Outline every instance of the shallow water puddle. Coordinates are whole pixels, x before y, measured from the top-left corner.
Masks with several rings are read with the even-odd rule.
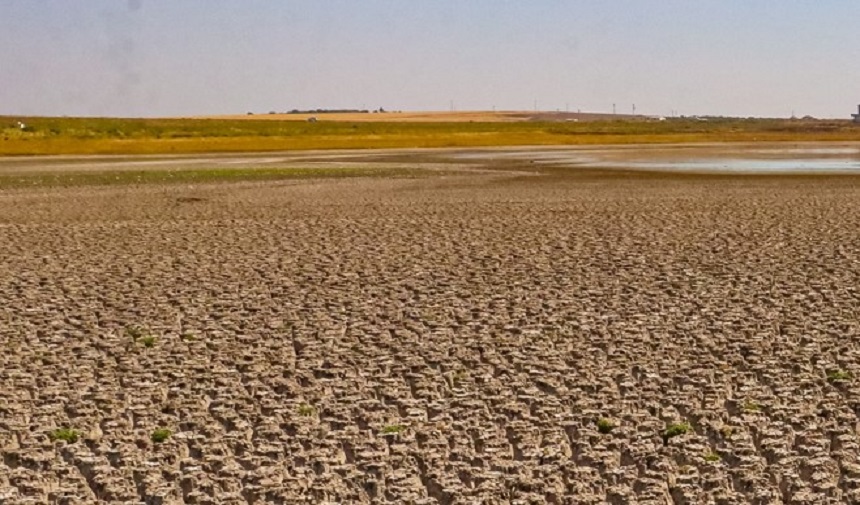
[[[860,173],[860,145],[853,144],[847,145],[823,146],[816,144],[812,145],[772,146],[728,145],[627,146],[588,148],[531,148],[474,152],[460,152],[451,156],[456,159],[514,159],[527,160],[535,163],[582,168],[598,168],[713,173]]]

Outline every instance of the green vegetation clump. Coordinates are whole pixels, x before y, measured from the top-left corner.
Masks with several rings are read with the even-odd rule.
[[[126,335],[130,337],[134,340],[136,340],[144,336],[146,332],[143,328],[135,325],[126,326],[125,331]]]
[[[598,431],[602,434],[608,434],[612,432],[616,427],[614,423],[610,420],[605,418],[600,418],[596,423]]]
[[[704,459],[707,462],[717,462],[721,460],[721,456],[717,453],[713,451],[709,451],[709,452],[705,454]]]
[[[74,187],[87,186],[112,186],[152,184],[169,184],[224,183],[242,181],[268,181],[302,179],[330,179],[335,178],[417,176],[422,173],[412,169],[399,167],[275,167],[273,168],[231,168],[167,170],[163,169],[152,169],[140,171],[125,170],[81,171],[40,172],[12,174],[0,174],[0,188]]]
[[[169,429],[160,428],[153,431],[150,438],[151,438],[152,442],[157,443],[162,443],[171,437],[172,433]]]
[[[839,382],[849,381],[852,377],[850,373],[846,371],[840,370],[828,372],[827,376],[827,380],[832,383]]]
[[[309,417],[313,415],[314,415],[315,411],[314,407],[311,406],[306,404],[303,404],[298,407],[298,412],[300,416],[305,417]]]
[[[459,387],[466,378],[467,376],[466,372],[462,371],[458,371],[452,375],[452,383],[453,387]]]
[[[146,336],[141,339],[142,344],[147,348],[151,348],[155,345],[156,339],[154,336]]]
[[[667,444],[670,439],[679,436],[683,435],[687,433],[691,430],[691,426],[687,423],[673,423],[666,428],[663,433],[662,436],[664,444]]]
[[[385,426],[382,430],[382,434],[385,435],[398,434],[405,430],[405,426],[397,424],[395,425],[389,425]]]
[[[757,412],[761,410],[761,408],[759,404],[753,401],[747,401],[743,404],[743,408],[745,411],[752,412]]]
[[[60,440],[64,441],[68,443],[74,443],[78,441],[79,437],[79,432],[73,429],[69,428],[60,428],[53,431],[48,434],[49,438],[53,441]]]

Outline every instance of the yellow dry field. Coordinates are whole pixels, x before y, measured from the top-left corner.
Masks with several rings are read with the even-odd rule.
[[[319,114],[316,122],[307,122],[308,115],[247,115],[215,118],[159,118],[139,119],[117,118],[0,118],[0,155],[127,154],[150,154],[273,151],[457,147],[598,145],[603,144],[657,144],[729,142],[840,142],[860,140],[860,127],[847,121],[804,121],[724,119],[701,121],[690,118],[664,121],[626,118],[622,116],[557,112],[479,112]],[[27,124],[22,130],[15,122],[20,119]]]

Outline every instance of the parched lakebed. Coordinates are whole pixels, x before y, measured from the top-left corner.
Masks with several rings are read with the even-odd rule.
[[[393,158],[407,170],[414,155],[416,170],[347,177],[128,185],[15,186],[0,193],[0,503],[161,503],[165,504],[362,503],[466,504],[541,503],[834,504],[860,501],[860,178],[848,176],[703,176],[565,168],[514,157],[461,158],[449,168],[431,155],[401,153]],[[380,163],[370,152],[363,163]]]

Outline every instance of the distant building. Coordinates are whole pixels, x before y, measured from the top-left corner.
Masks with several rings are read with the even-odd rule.
[[[860,105],[858,105],[858,113],[856,114],[852,114],[853,119],[854,123],[856,123],[860,124]]]

